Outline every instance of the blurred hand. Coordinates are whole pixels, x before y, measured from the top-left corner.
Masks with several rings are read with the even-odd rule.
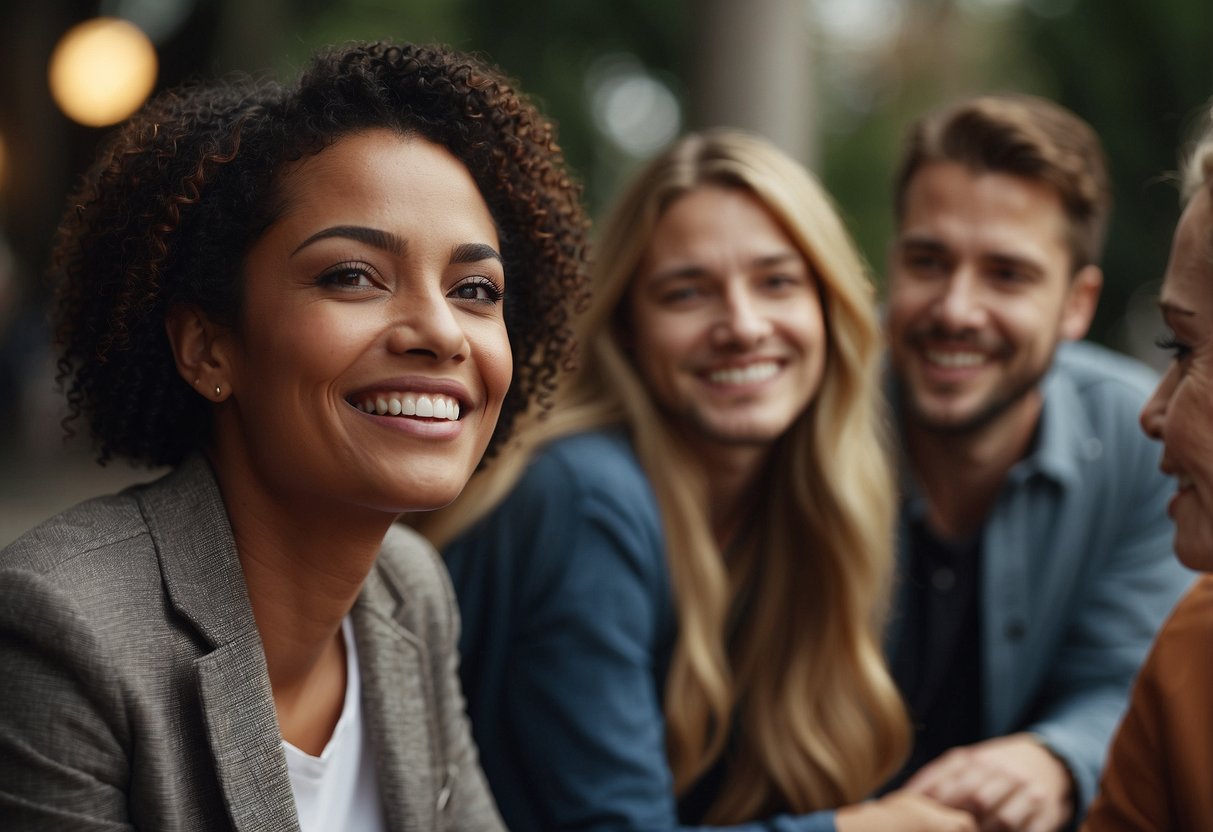
[[[1055,832],[1068,823],[1074,812],[1073,784],[1067,768],[1035,738],[1027,734],[1014,734],[950,750],[917,772],[905,785],[905,790],[928,796],[943,804],[970,812],[978,821],[981,832]]]
[[[979,827],[972,815],[965,811],[946,807],[925,796],[902,790],[887,794],[880,799],[839,809],[835,817],[836,832],[945,832],[978,832]]]

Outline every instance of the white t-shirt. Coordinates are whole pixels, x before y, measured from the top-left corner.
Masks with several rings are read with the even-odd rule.
[[[347,680],[343,708],[332,736],[319,757],[313,756],[282,740],[300,825],[302,832],[330,832],[335,829],[353,832],[386,832],[373,752],[366,736],[361,713],[360,678],[351,622],[348,616],[341,623],[347,658]]]

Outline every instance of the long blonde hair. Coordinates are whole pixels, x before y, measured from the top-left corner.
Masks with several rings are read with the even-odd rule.
[[[806,170],[764,140],[737,131],[721,130],[687,135],[646,166],[625,192],[602,229],[593,274],[593,301],[577,327],[581,364],[562,384],[551,414],[528,422],[491,468],[476,477],[456,505],[418,523],[440,546],[502,500],[536,450],[554,438],[607,425],[624,425],[656,492],[664,525],[666,554],[676,596],[679,631],[665,684],[666,753],[681,795],[729,749],[730,767],[705,821],[716,824],[737,823],[778,811],[807,812],[851,803],[866,796],[897,768],[909,742],[906,714],[881,657],[880,640],[891,585],[894,502],[878,376],[880,344],[872,287],[865,268],[826,193]],[[750,534],[726,561],[710,528],[705,472],[657,409],[621,342],[619,330],[630,285],[661,213],[673,200],[708,183],[746,189],[767,206],[806,258],[819,283],[827,322],[827,355],[817,398],[780,440]]]

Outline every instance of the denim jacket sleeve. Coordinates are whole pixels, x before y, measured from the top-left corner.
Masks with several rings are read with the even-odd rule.
[[[664,557],[660,521],[649,485],[622,437],[593,434],[559,443],[536,460],[504,504],[445,551],[464,613],[465,685],[482,762],[507,825],[513,829],[672,830],[679,828],[671,774],[665,757],[662,685],[674,632],[673,600]],[[801,817],[783,816],[734,828],[741,832],[832,832],[832,811]]]

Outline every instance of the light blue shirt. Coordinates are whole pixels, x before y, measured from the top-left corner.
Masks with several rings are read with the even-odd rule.
[[[986,738],[1027,731],[1039,736],[1067,765],[1075,781],[1079,818],[1093,798],[1110,739],[1126,705],[1130,685],[1159,627],[1193,577],[1172,555],[1173,528],[1165,509],[1175,484],[1158,470],[1160,446],[1140,432],[1137,416],[1157,380],[1145,365],[1092,343],[1063,343],[1043,383],[1044,405],[1032,452],[1011,469],[983,528],[981,577],[982,721]],[[901,540],[909,517],[926,510],[922,496],[911,492],[903,504]],[[896,616],[888,640],[893,656],[899,647]]]

